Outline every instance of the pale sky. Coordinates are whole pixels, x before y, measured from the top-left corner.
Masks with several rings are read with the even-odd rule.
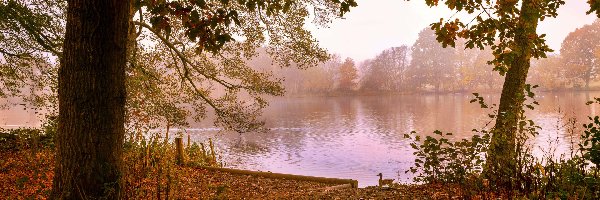
[[[447,18],[452,16],[452,12],[442,6],[431,8],[425,5],[424,0],[413,0],[408,2],[403,0],[357,0],[358,6],[354,8],[341,19],[333,21],[328,28],[309,28],[322,46],[332,53],[340,54],[342,58],[349,57],[359,61],[374,57],[383,50],[392,47],[399,46],[403,44],[412,45],[417,38],[419,32],[433,22],[439,21],[440,18]],[[563,40],[567,34],[584,25],[592,23],[597,16],[584,14],[590,8],[585,0],[566,0],[566,4],[560,8],[558,18],[547,19],[541,23],[538,29],[538,33],[547,33],[546,39],[550,47],[558,51]]]

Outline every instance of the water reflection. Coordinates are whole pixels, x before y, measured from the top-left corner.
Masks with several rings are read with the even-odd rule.
[[[222,151],[230,167],[267,171],[308,175],[358,179],[361,186],[378,184],[376,174],[381,172],[387,177],[408,181],[412,176],[403,173],[413,164],[414,159],[413,152],[403,134],[415,130],[422,136],[430,135],[435,129],[453,133],[455,139],[469,138],[474,134],[471,130],[475,128],[480,129],[491,120],[486,116],[492,110],[483,109],[476,103],[469,103],[473,96],[466,94],[449,94],[442,95],[373,96],[361,97],[317,97],[276,99],[265,112],[264,117],[271,130],[265,133],[242,134],[207,132],[195,133],[196,139],[201,140],[211,137],[216,137],[222,146]],[[577,117],[580,121],[596,113],[597,105],[586,106],[584,103],[600,93],[574,93],[541,93],[537,99],[541,105],[526,113],[543,129],[540,136],[534,139],[532,143],[546,147],[557,147],[557,154],[565,151],[568,147],[572,137],[564,132],[567,117]],[[483,95],[489,105],[497,103],[498,95]],[[534,154],[541,155],[545,149],[535,149]],[[576,127],[582,127],[580,122]]]
[[[30,127],[41,127],[41,117],[43,113],[33,109],[29,109],[22,105],[17,105],[6,109],[0,109],[0,128],[4,128],[9,129],[9,128]]]
[[[422,136],[431,135],[434,130],[452,132],[455,139],[469,138],[473,135],[472,128],[481,129],[490,119],[486,116],[492,110],[481,109],[477,103],[469,103],[473,96],[469,94],[458,94],[436,95],[426,95],[343,97],[282,98],[273,100],[269,108],[265,110],[264,117],[268,131],[260,133],[222,133],[209,122],[192,124],[193,128],[187,130],[194,141],[204,141],[208,138],[213,138],[228,167],[306,175],[358,179],[361,186],[373,185],[377,184],[377,174],[381,172],[387,178],[395,178],[406,182],[412,175],[403,173],[414,163],[413,151],[409,145],[410,141],[403,138],[403,134],[415,131]],[[581,122],[587,122],[587,115],[596,115],[597,105],[586,106],[585,102],[599,96],[600,92],[566,92],[564,93],[540,93],[537,100],[541,103],[534,111],[527,111],[527,115],[543,128],[540,135],[531,142],[544,148],[534,148],[535,155],[540,155],[550,147],[556,147],[556,154],[567,151],[572,139],[576,142],[577,138],[566,132],[567,118],[576,117],[579,121],[575,127],[581,129]],[[13,119],[12,115],[19,117],[14,111],[1,111],[0,124],[17,123],[6,119]],[[490,105],[496,103],[499,95],[482,95]]]

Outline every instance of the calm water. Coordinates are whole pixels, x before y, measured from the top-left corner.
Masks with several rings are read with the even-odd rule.
[[[468,94],[449,94],[445,95],[378,96],[368,97],[316,97],[275,99],[263,115],[270,130],[263,133],[223,133],[209,123],[192,124],[195,127],[186,130],[194,141],[204,141],[208,138],[213,138],[228,167],[306,175],[358,179],[361,187],[377,184],[377,174],[381,172],[388,178],[394,178],[402,182],[410,181],[411,175],[403,172],[413,165],[414,156],[408,140],[402,135],[414,130],[420,135],[430,135],[435,130],[454,133],[453,137],[457,139],[470,137],[474,128],[481,129],[489,119],[487,115],[490,111],[468,102],[473,97]],[[546,147],[534,149],[534,153],[541,155],[549,146],[558,148],[557,153],[564,152],[568,149],[572,137],[560,127],[566,122],[565,117],[577,117],[580,122],[587,121],[587,115],[596,115],[598,106],[594,105],[586,106],[584,102],[600,96],[600,92],[572,92],[568,93],[539,93],[538,100],[541,105],[527,115],[543,128],[540,135],[532,141],[537,146]],[[4,127],[27,124],[35,124],[35,116],[24,114],[23,108],[0,112],[0,126]],[[492,104],[498,101],[498,95],[483,95]]]

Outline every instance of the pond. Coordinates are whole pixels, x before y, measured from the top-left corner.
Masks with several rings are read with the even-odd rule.
[[[263,114],[268,131],[259,133],[247,133],[243,134],[223,132],[209,122],[193,123],[186,131],[194,141],[205,141],[210,137],[216,142],[218,152],[223,158],[227,167],[303,175],[357,179],[361,187],[377,184],[377,173],[383,173],[384,178],[393,178],[400,182],[410,182],[413,175],[403,173],[414,164],[413,149],[408,145],[412,142],[402,136],[413,131],[422,136],[431,135],[434,130],[453,133],[452,139],[470,138],[473,134],[472,129],[481,129],[491,120],[487,116],[492,110],[480,108],[478,103],[468,103],[474,96],[470,94],[420,95],[334,97],[274,98]],[[542,128],[540,135],[532,140],[535,155],[544,155],[552,146],[555,155],[568,152],[572,141],[576,143],[578,136],[569,134],[564,126],[572,116],[578,120],[576,127],[581,130],[582,122],[588,122],[587,116],[597,115],[598,105],[585,105],[586,102],[600,96],[600,92],[562,92],[558,93],[539,93],[537,99],[541,105],[526,114]],[[18,107],[0,112],[0,126],[4,128],[39,125],[34,115]],[[483,96],[489,104],[497,103],[499,98],[498,94],[488,94]]]
[[[196,125],[197,129],[186,130],[195,141],[204,141],[211,137],[220,146],[219,150],[228,167],[304,175],[358,179],[361,187],[378,184],[376,174],[381,173],[387,178],[393,178],[401,182],[410,182],[414,175],[403,173],[414,164],[413,150],[409,144],[413,141],[403,138],[404,134],[413,131],[422,136],[431,135],[434,130],[453,133],[452,139],[470,138],[474,133],[471,129],[482,129],[491,119],[487,116],[492,110],[480,108],[478,103],[468,103],[474,96],[470,94],[451,94],[437,95],[426,95],[380,96],[283,98],[273,100],[264,114],[266,125],[270,130],[263,133],[223,133],[209,125]],[[548,152],[558,155],[569,151],[572,142],[576,142],[578,135],[573,136],[566,131],[569,118],[575,117],[578,121],[576,128],[581,129],[582,123],[588,121],[587,116],[596,115],[597,105],[584,105],[595,96],[600,96],[600,92],[569,92],[565,93],[540,93],[536,99],[541,105],[526,114],[542,128],[539,136],[533,139],[534,155],[542,156]],[[498,102],[499,95],[483,95],[490,105]]]

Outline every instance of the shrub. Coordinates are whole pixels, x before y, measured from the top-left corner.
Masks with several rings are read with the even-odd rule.
[[[0,150],[9,150],[14,151],[27,149],[34,148],[34,149],[41,148],[50,148],[54,147],[54,136],[50,134],[46,134],[39,129],[25,128],[17,128],[19,129],[14,129],[0,130]]]
[[[490,138],[489,133],[478,134],[474,135],[470,140],[464,139],[455,142],[451,142],[444,136],[451,136],[451,133],[444,134],[438,130],[433,133],[441,138],[437,139],[429,135],[420,145],[421,139],[418,135],[414,137],[405,133],[404,137],[412,139],[411,147],[415,150],[414,155],[416,155],[415,166],[406,171],[419,174],[414,179],[414,181],[424,183],[454,183],[465,184],[471,176],[481,173],[488,145]]]
[[[531,147],[526,143],[531,136],[536,136],[540,127],[523,116],[519,121],[520,126],[517,135],[516,156],[514,160],[516,168],[510,177],[511,183],[508,188],[495,186],[496,183],[490,182],[484,177],[498,176],[506,173],[489,172],[482,177],[482,168],[485,168],[485,158],[490,142],[490,132],[483,130],[472,130],[476,133],[472,138],[451,142],[447,137],[453,135],[448,133],[443,135],[441,131],[434,131],[435,137],[428,136],[423,140],[413,132],[404,136],[413,140],[411,144],[417,158],[413,167],[406,171],[417,174],[413,181],[423,183],[456,184],[464,196],[482,195],[486,197],[495,196],[507,198],[548,199],[600,199],[600,178],[599,174],[600,148],[600,117],[588,117],[592,121],[584,125],[584,132],[579,132],[580,140],[577,148],[572,144],[571,151],[556,158],[552,152],[548,152],[540,158],[534,157],[531,152]],[[576,119],[569,119],[567,133],[576,134]],[[483,107],[487,107],[482,98],[477,95],[473,102],[478,101]],[[493,122],[496,115],[489,115]],[[600,103],[600,98],[596,98],[596,102]],[[531,110],[534,106],[527,105]]]
[[[123,199],[133,199],[152,198],[161,199],[178,198],[178,191],[183,190],[181,183],[181,178],[186,176],[183,173],[184,167],[177,164],[176,158],[176,149],[174,144],[156,134],[148,137],[141,135],[127,139],[124,144],[123,161],[128,164],[123,168],[124,194]],[[204,147],[203,143],[198,144],[194,142],[186,147],[184,153],[186,155],[187,165],[200,166],[220,166],[219,162],[217,162],[212,140],[209,140],[209,152]]]

